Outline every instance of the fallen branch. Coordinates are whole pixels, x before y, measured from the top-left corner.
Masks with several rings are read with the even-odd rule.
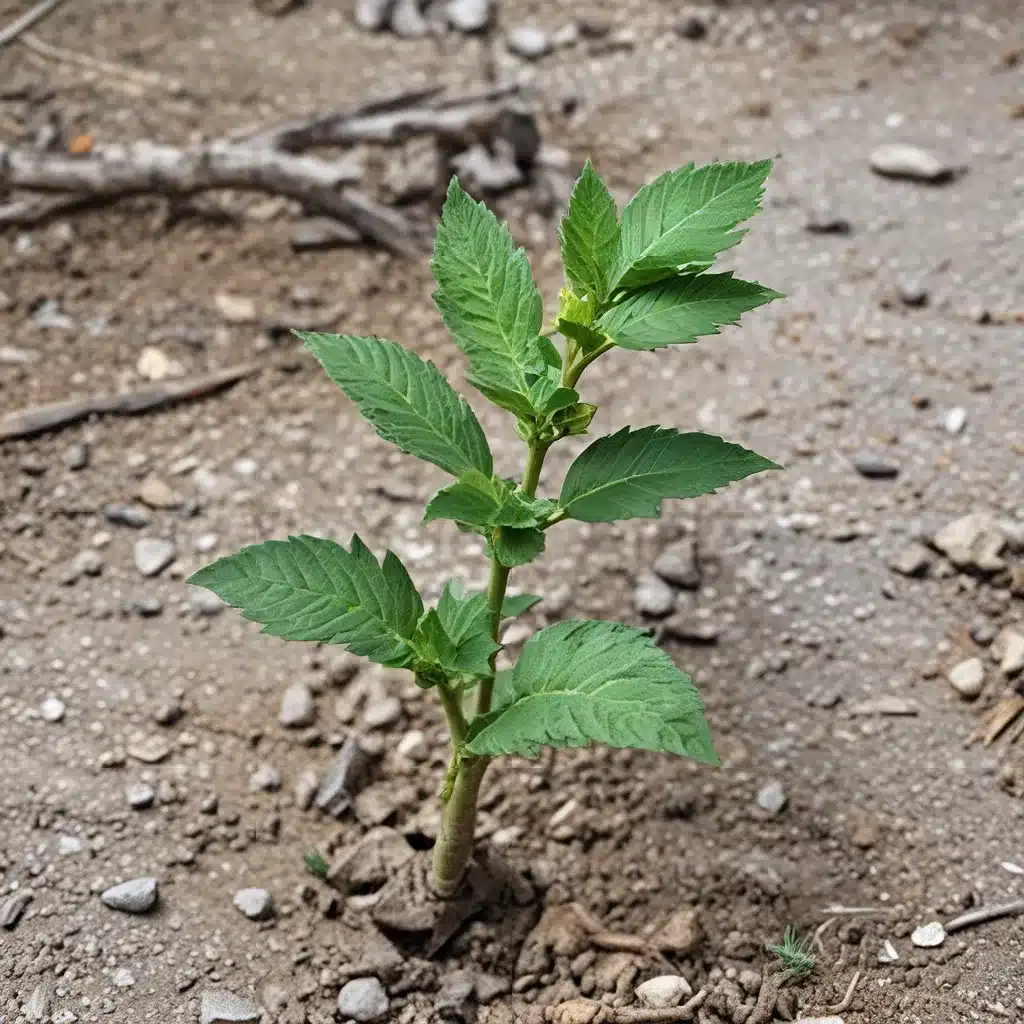
[[[843,1012],[851,1005],[856,987],[861,977],[861,969],[855,971],[850,983],[842,1000],[838,1003],[825,1009],[828,1014],[838,1014]]]
[[[1024,900],[1019,900],[1010,903],[980,908],[957,917],[945,925],[945,932],[950,933],[955,932],[971,926],[1008,916],[1024,914]]]
[[[37,5],[0,31],[0,49],[17,39],[57,8],[65,0],[42,0]]]
[[[81,421],[94,414],[119,415],[135,415],[163,408],[186,401],[207,396],[257,372],[258,366],[254,364],[242,364],[200,376],[118,394],[98,395],[18,411],[0,418],[0,442],[27,437],[68,426]]]
[[[662,1008],[627,1008],[609,1009],[609,1014],[605,1016],[600,1011],[593,1024],[675,1024],[692,1020],[708,997],[709,989],[705,987],[698,991],[690,1000],[678,1007]]]
[[[140,141],[129,146],[111,145],[80,156],[49,153],[23,147],[0,146],[0,188],[17,188],[40,192],[73,193],[84,202],[101,203],[139,195],[185,196],[206,190],[227,188],[268,192],[297,200],[305,207],[351,224],[364,236],[398,253],[417,255],[421,247],[412,226],[402,216],[355,191],[342,192],[339,186],[358,180],[361,171],[353,158],[330,160],[286,154],[245,145],[216,142],[187,150]]]

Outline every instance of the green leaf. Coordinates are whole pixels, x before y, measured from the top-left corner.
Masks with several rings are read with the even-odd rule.
[[[615,260],[619,244],[616,203],[604,183],[588,160],[572,191],[566,216],[561,221],[559,233],[566,277],[579,295],[593,295],[598,303],[603,303],[608,297],[609,273]]]
[[[594,441],[572,464],[563,483],[559,504],[569,517],[590,522],[608,522],[638,517],[658,518],[663,498],[694,498],[760,471],[780,468],[769,460],[718,437],[698,432],[681,433],[673,429],[652,426],[633,430],[628,427]]]
[[[530,386],[530,402],[539,414],[546,416],[568,407],[578,402],[580,396],[574,389],[560,386],[557,380],[553,380],[547,376],[540,376]]]
[[[382,437],[407,453],[433,463],[456,477],[474,468],[488,475],[492,472],[492,456],[483,430],[468,403],[457,393],[434,365],[396,343],[375,338],[296,332],[331,377]]]
[[[528,611],[542,600],[540,596],[528,594],[506,596],[502,604],[501,617],[506,618],[518,617]]]
[[[445,586],[436,608],[427,612],[420,624],[419,636],[421,653],[434,661],[452,675],[462,674],[480,676],[488,675],[491,671],[490,658],[501,648],[492,638],[492,618],[486,596],[482,594],[464,597],[460,586],[450,582]]]
[[[413,638],[424,606],[401,560],[388,551],[381,566],[358,536],[353,536],[350,551],[330,540],[305,535],[246,547],[234,555],[224,557],[195,573],[187,582],[210,589],[247,618],[265,624],[262,632],[288,640],[303,640],[346,645],[352,652],[387,666],[403,667],[414,659]]]
[[[517,755],[535,758],[541,747],[583,747],[593,742],[679,754],[712,764],[718,763],[704,716],[703,704],[692,682],[645,633],[623,625],[599,621],[568,621],[544,629],[528,640],[510,678],[501,688],[502,705],[471,723],[464,748],[467,753],[478,756]]]
[[[485,542],[485,551],[488,557],[496,557],[501,564],[510,569],[527,563],[535,559],[543,552],[545,545],[545,534],[536,528],[503,528],[499,531],[496,539]]]
[[[515,247],[509,231],[486,206],[471,199],[452,178],[436,237],[432,268],[438,286],[433,298],[457,346],[469,357],[471,366],[466,378],[494,402],[520,416],[532,414],[525,375],[528,366],[543,361],[537,343],[541,323],[541,297],[534,282],[524,249]]]
[[[597,410],[596,404],[578,403],[558,412],[552,419],[552,427],[562,436],[572,436],[586,434]]]
[[[771,169],[771,160],[753,163],[714,163],[696,170],[692,163],[664,174],[641,189],[624,209],[620,222],[620,245],[610,277],[611,290],[640,287],[677,274],[682,266],[694,263],[708,264],[719,252],[736,244],[744,233],[731,230],[759,210],[765,181]]]
[[[437,492],[427,506],[423,520],[425,524],[438,519],[450,519],[478,528],[491,528],[499,526],[528,527],[537,525],[545,520],[554,505],[548,500],[531,498],[518,492],[511,481],[487,477],[477,471],[471,471],[452,484]]]
[[[719,325],[736,324],[744,312],[780,298],[781,294],[759,284],[734,278],[732,274],[685,274],[631,294],[600,317],[598,325],[621,349],[651,350],[673,344],[694,342],[699,336],[719,334]]]
[[[585,353],[594,352],[609,340],[606,335],[590,326],[559,318],[556,322],[557,330],[565,337],[577,342]]]

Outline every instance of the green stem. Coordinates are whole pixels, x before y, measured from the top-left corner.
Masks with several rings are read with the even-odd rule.
[[[599,357],[614,347],[613,342],[608,342],[587,355],[574,365],[566,364],[563,374],[563,386],[574,388],[586,368]]]
[[[440,833],[434,848],[434,887],[440,897],[448,899],[457,892],[472,853],[475,830],[477,802],[480,787],[489,758],[468,758],[462,762],[449,799],[445,805]]]
[[[452,740],[453,748],[457,748],[464,742],[468,728],[462,705],[461,692],[441,682],[437,687],[444,711]]]

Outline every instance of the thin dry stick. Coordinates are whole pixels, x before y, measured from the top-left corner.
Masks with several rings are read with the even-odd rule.
[[[762,983],[758,998],[754,1008],[747,1020],[746,1024],[766,1024],[774,1014],[779,991],[791,975],[789,970],[778,971],[771,965],[765,965],[762,975]]]
[[[825,932],[838,920],[838,916],[833,916],[826,919],[815,931],[812,938],[812,944],[816,945],[821,953],[825,955],[825,950],[822,938]]]
[[[619,1008],[611,1011],[609,1016],[598,1016],[595,1024],[657,1024],[675,1024],[692,1020],[709,995],[709,989],[705,987],[700,990],[689,1000],[681,1006],[661,1009],[647,1008]]]
[[[0,32],[0,49],[17,39],[27,31],[56,9],[65,0],[42,0],[36,6],[32,8],[21,17],[13,22]]]
[[[843,1012],[851,1005],[856,987],[861,977],[861,969],[855,971],[847,990],[842,1000],[833,1006],[826,1008],[826,1012],[830,1014],[837,1014]]]
[[[1019,900],[1010,903],[981,908],[959,916],[945,925],[945,929],[947,933],[955,932],[974,925],[1003,917],[1024,914],[1024,900]]]
[[[21,39],[21,43],[40,56],[51,61],[71,64],[106,75],[124,79],[137,85],[162,88],[174,95],[180,95],[184,90],[182,83],[176,80],[170,80],[155,72],[132,68],[52,45],[27,32]]]
[[[257,372],[258,368],[255,364],[242,364],[200,376],[119,394],[99,395],[21,410],[0,418],[0,442],[27,437],[74,424],[95,414],[135,415],[211,394]]]

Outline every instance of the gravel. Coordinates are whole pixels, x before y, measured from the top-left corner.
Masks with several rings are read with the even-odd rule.
[[[552,45],[549,35],[542,29],[532,26],[520,26],[509,31],[506,37],[506,42],[509,50],[514,54],[528,60],[540,59],[551,51]]]
[[[255,921],[262,921],[271,918],[274,913],[274,908],[272,896],[266,889],[258,888],[246,888],[237,891],[234,895],[233,902],[234,906],[248,918]]]
[[[174,561],[177,553],[176,545],[172,541],[159,538],[147,538],[143,537],[136,542],[134,550],[134,559],[136,567],[141,574],[146,577],[153,577],[158,575]]]
[[[108,503],[103,508],[103,513],[108,522],[137,529],[142,528],[150,524],[152,520],[150,513],[141,506],[127,503]]]
[[[758,793],[757,800],[758,806],[764,811],[774,816],[780,813],[787,806],[788,798],[780,782],[772,781],[765,785]]]
[[[946,933],[944,926],[939,921],[933,921],[920,926],[911,933],[911,941],[913,945],[922,948],[930,948],[940,946],[945,941]]]
[[[696,541],[692,538],[685,538],[667,546],[654,563],[654,571],[661,579],[680,588],[694,590],[700,587],[701,579],[698,563]]]
[[[449,0],[446,9],[446,14],[449,24],[457,30],[468,33],[481,31],[487,27],[491,14],[491,0]]]
[[[248,785],[250,792],[271,792],[280,789],[282,780],[279,770],[273,764],[263,763],[250,776]]]
[[[388,1014],[390,1006],[386,992],[377,978],[359,978],[348,982],[341,990],[338,997],[338,1010],[343,1018],[349,1018],[362,1022],[378,1020]]]
[[[145,810],[152,806],[156,796],[155,790],[148,784],[143,782],[129,783],[125,789],[125,797],[130,807],[135,810]]]
[[[123,882],[104,891],[101,895],[102,902],[110,908],[132,914],[142,914],[148,912],[156,905],[158,897],[158,881],[151,877],[144,877]]]

